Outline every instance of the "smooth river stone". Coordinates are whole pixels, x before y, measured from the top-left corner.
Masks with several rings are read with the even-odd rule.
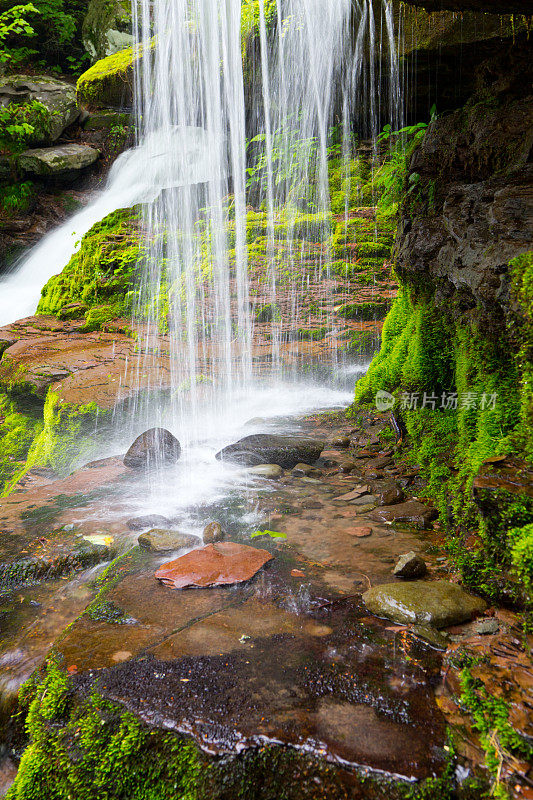
[[[155,427],[146,431],[135,439],[124,457],[124,465],[133,469],[142,469],[173,464],[179,459],[181,452],[181,446],[176,437],[169,431],[163,428]]]
[[[163,565],[155,572],[155,577],[166,585],[176,589],[191,588],[203,588],[222,585],[230,585],[249,580],[273,557],[268,551],[232,542],[215,543],[193,551]]]
[[[152,529],[150,531],[140,534],[137,541],[142,548],[156,553],[160,553],[178,550],[185,547],[190,548],[200,543],[199,538],[190,534],[187,534],[176,531],[161,529]]]
[[[216,455],[216,459],[232,461],[247,466],[255,466],[261,464],[276,464],[286,469],[291,469],[300,463],[311,464],[317,460],[325,446],[323,441],[304,437],[264,434],[257,434],[245,437],[237,442],[224,448]]]
[[[420,580],[404,584],[385,584],[373,587],[363,594],[363,599],[369,611],[377,616],[387,618],[395,622],[428,625],[437,628],[441,628],[471,620],[474,616],[483,612],[486,608],[485,601],[466,592],[460,586],[445,581],[425,582]]]
[[[375,510],[372,515],[372,519],[380,522],[401,523],[422,529],[426,529],[431,527],[431,521],[437,517],[437,511],[416,501],[413,500],[388,506],[382,506]]]

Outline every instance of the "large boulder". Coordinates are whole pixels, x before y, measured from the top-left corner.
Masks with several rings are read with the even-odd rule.
[[[363,600],[370,612],[380,617],[384,617],[401,624],[407,623],[429,625],[436,628],[441,628],[470,620],[487,609],[485,601],[468,593],[458,585],[442,581],[427,582],[415,581],[404,584],[386,584],[373,587],[363,594]]]
[[[79,77],[77,84],[77,98],[79,104],[89,109],[107,108],[122,109],[131,107],[133,102],[134,72],[134,65],[142,55],[141,50],[129,47],[98,61]]]
[[[83,23],[82,34],[83,45],[93,60],[102,59],[133,45],[131,6],[129,0],[90,0],[85,18]]]
[[[220,460],[227,460],[247,466],[255,466],[261,464],[276,464],[286,469],[291,469],[300,462],[311,464],[318,459],[325,446],[324,441],[308,438],[303,438],[292,436],[265,434],[256,434],[245,437],[237,442],[222,449],[215,457]]]
[[[169,431],[163,428],[156,427],[148,430],[136,438],[124,457],[124,464],[133,469],[144,469],[173,464],[179,459],[181,452],[181,446],[176,437]]]
[[[12,75],[0,77],[0,107],[4,107],[11,103],[21,104],[36,101],[42,103],[51,113],[50,119],[45,128],[42,139],[42,144],[55,142],[66,128],[78,119],[80,112],[77,104],[75,87],[69,83],[49,76],[35,75]]]
[[[20,171],[41,176],[63,176],[76,173],[94,163],[100,157],[100,151],[90,146],[73,143],[45,148],[31,149],[24,151],[19,158],[18,164]]]

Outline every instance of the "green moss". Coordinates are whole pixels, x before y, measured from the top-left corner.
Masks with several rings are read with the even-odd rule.
[[[89,694],[77,691],[61,667],[58,656],[51,656],[41,674],[36,673],[20,690],[20,712],[26,715],[26,728],[29,741],[21,760],[15,781],[5,800],[92,800],[96,797],[107,800],[275,800],[313,800],[319,794],[329,800],[346,800],[354,792],[376,800],[425,799],[429,794],[415,793],[411,783],[347,774],[337,766],[299,752],[290,747],[268,746],[246,750],[242,754],[210,759],[189,738],[146,725],[118,705],[103,698],[98,691],[98,683]],[[454,779],[446,773],[441,779],[430,779],[428,786],[443,788]]]
[[[104,622],[112,624],[127,624],[129,620],[124,610],[120,608],[110,601],[102,601],[94,600],[87,608],[84,613],[92,620],[98,622]]]
[[[419,291],[415,302],[405,285],[400,291],[384,324],[381,348],[366,374],[356,385],[355,403],[372,403],[378,389],[393,393],[408,433],[404,455],[419,465],[427,484],[426,493],[437,502],[442,522],[448,526],[448,546],[462,572],[465,582],[494,599],[513,598],[530,606],[531,586],[519,565],[521,552],[527,562],[531,541],[527,527],[522,538],[520,530],[533,521],[528,501],[520,500],[518,510],[516,497],[500,498],[501,513],[485,519],[472,497],[472,483],[482,464],[489,458],[511,454],[524,455],[524,444],[529,442],[528,361],[522,353],[517,359],[513,351],[513,330],[493,336],[478,328],[474,317],[460,315],[451,307],[437,307],[431,295],[425,296]],[[472,549],[464,547],[464,530],[477,532],[477,546]],[[529,270],[522,260],[522,283]],[[517,551],[512,555],[515,538]]]
[[[460,677],[461,692],[460,702],[471,715],[474,728],[479,732],[481,744],[485,752],[485,762],[493,780],[490,796],[503,800],[507,800],[510,796],[506,786],[500,781],[500,772],[503,758],[513,757],[528,761],[533,760],[533,745],[517,732],[509,722],[510,705],[501,697],[496,697],[488,693],[482,681],[472,675],[471,665],[467,665],[461,670]]]
[[[94,225],[82,239],[80,247],[60,274],[52,277],[44,287],[38,309],[38,313],[64,317],[66,309],[73,304],[79,304],[87,310],[87,330],[94,330],[113,317],[131,313],[135,272],[145,248],[139,235],[138,213],[131,210],[121,210],[112,213]]]
[[[60,474],[66,474],[76,465],[89,458],[94,451],[97,440],[96,422],[98,417],[106,414],[93,403],[78,406],[66,403],[55,393],[49,389],[44,407],[43,421],[29,449],[25,463],[14,475],[4,488],[4,494],[9,494],[24,474],[34,467],[50,467]]]
[[[383,319],[390,305],[388,301],[367,301],[353,304],[344,304],[336,309],[336,313],[341,317],[349,319],[355,319],[365,321]]]
[[[82,701],[71,692],[69,679],[52,659],[41,682],[35,682],[25,691],[28,704],[27,729],[30,742],[23,755],[15,782],[7,796],[11,800],[68,800],[74,797],[78,800],[92,800],[96,797],[120,800],[198,800],[197,784],[201,768],[201,759],[194,744],[171,734],[152,730],[131,715],[103,699],[95,692]]]
[[[32,443],[42,430],[42,425],[40,413],[36,413],[36,409],[24,408],[7,394],[0,394],[0,495],[24,464]]]

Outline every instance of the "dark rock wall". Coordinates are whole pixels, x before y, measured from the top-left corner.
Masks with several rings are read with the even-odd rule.
[[[519,254],[533,249],[533,93],[532,44],[526,37],[506,45],[480,64],[474,74],[476,90],[464,107],[438,118],[430,127],[420,147],[414,153],[409,167],[417,187],[408,198],[400,224],[397,245],[397,272],[401,279],[419,289],[436,291],[436,302],[459,301],[460,307],[486,309],[489,323],[495,324],[505,311],[508,303],[508,261]]]

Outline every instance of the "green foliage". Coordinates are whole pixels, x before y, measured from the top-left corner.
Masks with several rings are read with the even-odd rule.
[[[280,191],[284,202],[304,204],[313,209],[313,196],[309,197],[309,190],[315,183],[318,153],[317,141],[313,138],[303,139],[299,138],[297,128],[286,130],[291,121],[289,118],[283,128],[272,133],[268,144],[266,133],[260,133],[248,141],[247,190],[252,192],[256,202],[265,197],[268,187],[268,177],[269,153],[275,191]]]
[[[27,212],[35,196],[35,185],[30,181],[26,181],[21,183],[11,184],[0,187],[0,207],[7,216],[12,216],[25,213]]]
[[[21,37],[31,37],[35,36],[35,30],[28,22],[26,18],[31,15],[39,13],[38,9],[31,3],[23,5],[15,5],[9,8],[3,9],[0,4],[0,63],[8,63],[16,61],[16,54],[11,47],[7,46],[14,36]]]
[[[22,10],[23,19],[29,14],[37,14],[31,21],[31,26],[26,21],[20,29],[11,31],[9,37],[9,59],[12,64],[19,66],[27,64],[33,67],[77,71],[87,57],[81,42],[81,24],[88,5],[82,0],[36,0],[33,4],[14,7]],[[2,17],[12,14],[11,4],[12,0],[0,0],[0,49],[2,44],[1,29]],[[29,37],[33,37],[33,42],[38,46],[29,46],[25,40]]]
[[[510,546],[510,561],[520,584],[524,587],[525,601],[531,618],[533,618],[533,522],[521,527],[511,528],[508,532],[507,540]]]
[[[51,113],[47,107],[38,101],[34,100],[23,104],[10,103],[0,109],[0,154],[7,156],[15,179],[17,175],[16,157],[30,145],[36,143],[46,136],[51,117]]]

